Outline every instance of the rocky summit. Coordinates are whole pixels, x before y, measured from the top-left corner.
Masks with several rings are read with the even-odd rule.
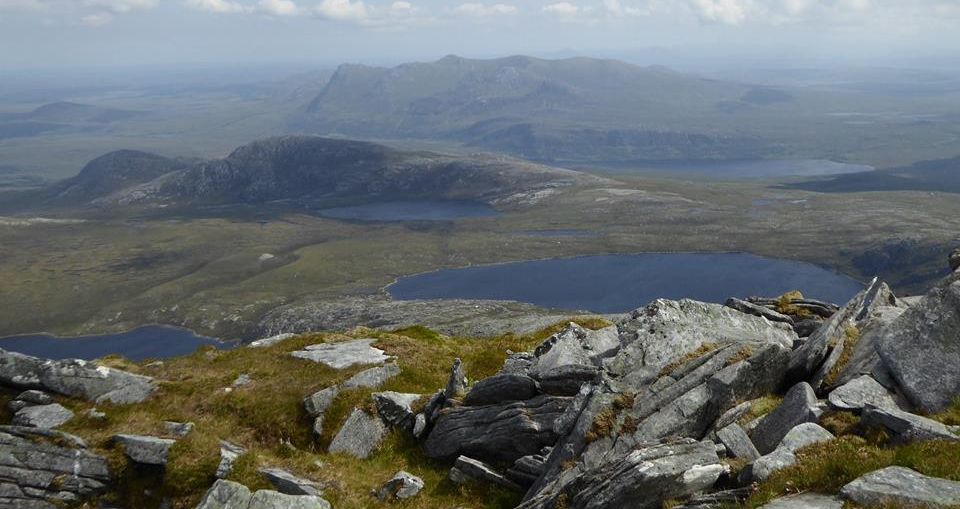
[[[562,322],[536,333],[481,339],[448,337],[421,327],[386,332],[360,328],[338,333],[290,335],[230,351],[205,350],[161,363],[51,361],[0,351],[0,383],[5,387],[0,435],[0,506],[13,508],[98,507],[175,507],[215,509],[348,508],[389,506],[551,509],[755,507],[956,507],[960,500],[960,273],[953,273],[920,298],[899,299],[883,281],[873,280],[847,304],[835,305],[791,294],[777,298],[733,297],[725,305],[657,299],[612,323],[601,319]]]

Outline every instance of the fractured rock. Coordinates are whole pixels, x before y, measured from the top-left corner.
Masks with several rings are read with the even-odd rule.
[[[422,395],[416,394],[398,393],[396,392],[389,391],[371,394],[379,415],[387,426],[399,428],[408,431],[413,431],[415,417],[412,411],[412,405],[420,399]]]
[[[774,451],[757,459],[742,475],[750,480],[764,480],[778,470],[794,465],[797,459],[794,453],[801,448],[817,443],[829,441],[835,438],[830,432],[815,423],[810,422],[798,425],[789,431]]]
[[[304,350],[291,352],[292,356],[323,364],[335,369],[344,369],[356,365],[382,364],[390,359],[383,351],[372,346],[376,339],[360,339],[351,341],[335,343],[327,343],[307,346]]]
[[[853,481],[842,488],[841,496],[863,507],[883,507],[881,506],[943,508],[960,506],[960,482],[926,476],[907,468],[892,466],[869,473]]]
[[[887,432],[894,442],[901,443],[929,440],[942,440],[955,441],[960,440],[960,436],[954,433],[942,423],[897,409],[867,406],[864,410],[861,421],[864,426],[880,428]]]
[[[377,496],[380,501],[397,500],[402,500],[414,497],[419,494],[424,487],[424,481],[420,478],[404,471],[399,471],[388,481],[383,485],[377,493]]]
[[[821,413],[817,405],[818,401],[811,386],[805,382],[801,382],[790,389],[779,406],[763,418],[751,434],[752,440],[761,454],[768,454],[774,451],[780,442],[790,430],[800,424],[817,421]]]
[[[193,422],[182,423],[170,421],[165,421],[163,425],[168,434],[177,438],[183,438],[190,434],[195,426]]]
[[[233,443],[221,440],[219,443],[220,449],[220,460],[215,475],[219,479],[224,479],[229,476],[233,469],[234,464],[239,457],[246,453],[246,450],[242,447]]]
[[[734,423],[726,427],[717,431],[717,437],[732,457],[737,458],[745,459],[749,461],[755,460],[761,456],[747,434],[738,424]]]
[[[330,509],[330,504],[318,496],[298,496],[282,494],[274,491],[261,490],[251,494],[250,490],[244,485],[235,482],[222,480],[217,481],[207,492],[196,509]]]
[[[763,306],[758,305],[750,302],[735,298],[729,298],[724,305],[729,308],[734,309],[743,313],[764,318],[773,322],[781,322],[794,326],[794,322],[793,318]]]
[[[175,444],[176,440],[146,436],[119,434],[112,437],[113,442],[122,446],[127,457],[137,463],[147,465],[157,465],[162,466],[166,464],[170,448]]]
[[[853,411],[858,413],[868,406],[893,409],[898,409],[896,402],[884,386],[880,384],[869,375],[863,375],[831,391],[828,397],[829,404],[834,408],[840,410]]]
[[[56,403],[52,404],[29,406],[18,411],[13,417],[12,424],[16,426],[22,426],[51,429],[59,427],[69,421],[74,417],[74,413],[68,409]]]
[[[449,478],[454,482],[461,485],[469,480],[492,484],[512,490],[517,491],[522,491],[521,487],[498,472],[488,465],[480,461],[464,456],[459,456],[449,474]]]
[[[453,363],[447,384],[442,393],[446,399],[452,399],[461,397],[462,395],[466,393],[467,385],[467,381],[464,369],[460,358],[456,358]]]
[[[322,496],[323,493],[320,485],[312,481],[298,477],[285,470],[276,468],[259,468],[258,471],[278,492],[289,495],[301,495]]]
[[[329,447],[329,453],[345,453],[361,459],[367,458],[379,445],[387,433],[387,429],[379,417],[372,416],[360,409],[355,408],[332,441]]]
[[[479,406],[495,404],[510,401],[518,401],[530,399],[538,395],[540,391],[538,383],[529,376],[514,374],[500,374],[482,380],[476,383],[467,394],[463,401],[466,406]]]

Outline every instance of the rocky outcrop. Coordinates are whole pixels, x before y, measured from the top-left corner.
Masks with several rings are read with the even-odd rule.
[[[325,415],[326,411],[340,392],[339,386],[332,386],[316,392],[311,395],[304,398],[304,407],[308,415],[314,419],[313,427],[313,431],[316,436],[322,435]]]
[[[791,388],[784,397],[783,401],[776,409],[766,416],[752,431],[751,437],[758,450],[762,454],[768,454],[774,451],[787,434],[795,427],[801,424],[816,422],[822,413],[819,408],[817,398],[809,384],[801,383]]]
[[[736,298],[730,298],[725,302],[725,306],[747,314],[765,318],[770,321],[775,322],[782,322],[794,326],[796,322],[790,316],[780,313],[772,309],[756,304]]]
[[[415,417],[412,411],[412,407],[422,396],[418,394],[408,394],[389,391],[372,394],[377,413],[387,426],[412,432],[415,422]]]
[[[960,506],[960,482],[953,481],[925,476],[911,469],[900,467],[888,467],[865,475],[853,481],[842,488],[841,495],[846,499],[862,507],[911,507],[944,508]]]
[[[817,443],[830,441],[836,437],[828,431],[815,423],[804,423],[795,427],[788,432],[772,452],[759,458],[748,467],[742,474],[743,478],[748,481],[764,480],[778,470],[794,465],[797,459],[794,453],[804,447]]]
[[[292,356],[323,364],[335,369],[344,369],[356,365],[382,364],[390,359],[383,351],[372,346],[376,339],[360,339],[346,342],[320,344],[307,346],[302,350],[291,352]]]
[[[884,329],[877,343],[877,350],[882,361],[905,395],[916,407],[929,412],[938,412],[949,406],[960,392],[960,274],[955,273],[929,291],[920,302],[911,307]]]
[[[330,503],[317,496],[299,496],[282,494],[274,491],[262,490],[253,493],[244,485],[230,481],[218,480],[207,492],[196,509],[330,509]]]
[[[528,376],[515,374],[500,374],[477,382],[467,394],[463,401],[466,406],[478,406],[498,404],[503,402],[527,400],[540,394],[540,388],[537,381]]]
[[[960,441],[960,435],[953,432],[940,422],[896,409],[867,406],[862,415],[861,422],[864,426],[877,428],[886,432],[894,442],[903,443],[926,440],[937,440]]]
[[[488,465],[480,461],[460,455],[457,459],[448,476],[450,480],[456,484],[463,484],[471,481],[489,484],[515,491],[522,491],[521,487]]]
[[[21,426],[52,429],[59,427],[69,421],[74,417],[74,413],[61,405],[53,402],[53,404],[28,406],[18,411],[13,418],[12,425]]]
[[[139,464],[148,465],[162,466],[166,464],[170,448],[175,444],[176,440],[147,436],[120,434],[113,437],[112,441],[123,448],[125,455],[131,460]]]
[[[111,477],[106,459],[87,450],[84,442],[79,438],[59,432],[22,427],[0,426],[0,506],[15,508],[53,508],[62,503],[73,504],[106,491],[111,481]]]
[[[554,421],[563,414],[571,398],[548,396],[538,396],[530,400],[501,403],[492,405],[453,407],[442,410],[438,419],[424,444],[425,453],[432,458],[451,460],[462,454],[483,460],[512,462],[523,456],[537,453],[545,446],[551,445],[558,439],[553,427]]]
[[[156,388],[151,378],[142,376],[80,360],[64,360],[60,361],[46,360],[17,353],[0,350],[0,384],[22,389],[38,389],[98,403],[130,404],[144,401],[153,393]]]

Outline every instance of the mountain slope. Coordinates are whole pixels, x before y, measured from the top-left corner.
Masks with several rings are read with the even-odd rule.
[[[960,193],[960,156],[953,158],[919,162],[905,167],[847,174],[834,177],[784,185],[785,188],[832,193],[882,191],[924,191]]]

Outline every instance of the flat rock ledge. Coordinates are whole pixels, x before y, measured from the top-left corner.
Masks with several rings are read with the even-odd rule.
[[[391,359],[383,351],[372,346],[376,339],[359,339],[351,341],[336,343],[327,343],[307,346],[304,350],[293,351],[290,355],[295,357],[308,360],[326,365],[334,369],[343,369],[357,365],[376,365],[384,363]]]
[[[305,495],[288,495],[268,490],[260,490],[252,493],[245,485],[229,481],[218,480],[207,492],[196,509],[331,509],[330,504],[325,500],[317,496]]]
[[[864,507],[880,507],[885,506],[941,508],[960,506],[960,482],[925,476],[911,469],[900,467],[888,467],[865,475],[844,486],[840,492],[844,498]]]

